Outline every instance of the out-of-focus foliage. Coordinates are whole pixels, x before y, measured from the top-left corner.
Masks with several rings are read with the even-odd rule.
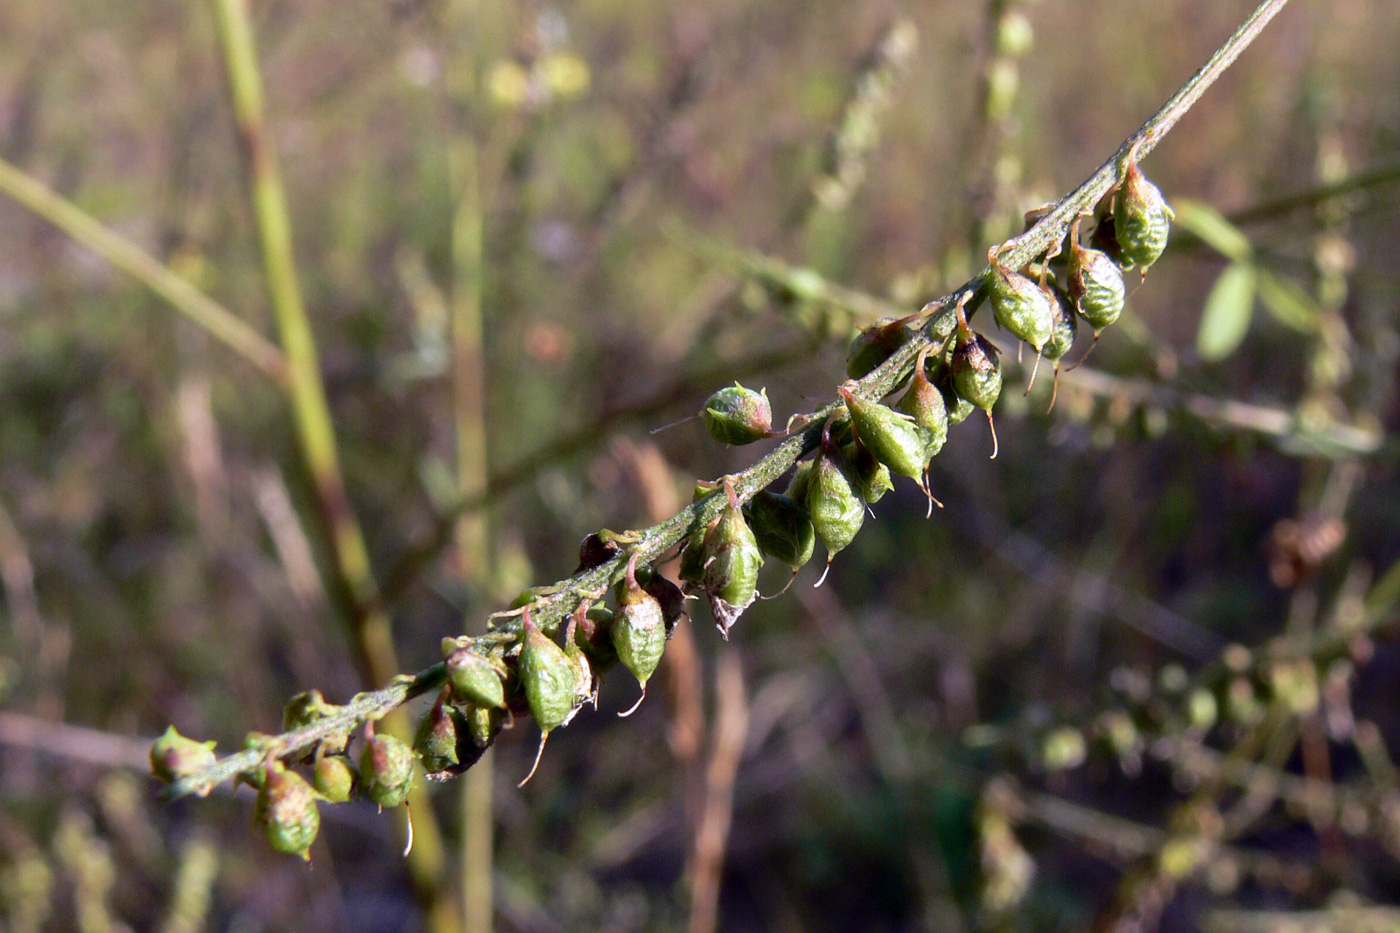
[[[1357,638],[1312,665],[1255,653],[1232,669],[1228,645],[1321,644],[1364,617],[1363,599],[1400,554],[1400,484],[1395,465],[1397,333],[1396,186],[1382,184],[1283,212],[1262,210],[1277,198],[1394,162],[1400,130],[1400,22],[1388,0],[1294,3],[1143,166],[1164,191],[1236,217],[1249,251],[1228,256],[1179,236],[1088,361],[1121,383],[1063,372],[1051,415],[1046,377],[1026,399],[1007,378],[995,462],[980,416],[954,429],[928,480],[944,508],[926,521],[924,494],[900,481],[816,591],[810,566],[782,598],[754,603],[731,635],[747,684],[748,717],[719,904],[722,929],[1081,929],[1114,912],[1172,929],[1247,929],[1291,910],[1342,923],[1400,898],[1400,798],[1386,750],[1400,741],[1394,645]],[[646,525],[689,499],[691,485],[752,463],[755,448],[722,448],[695,421],[649,437],[733,381],[766,388],[778,423],[831,397],[845,370],[847,317],[731,277],[670,232],[680,227],[790,262],[908,309],[958,283],[1025,211],[1077,184],[1230,33],[1250,4],[1166,2],[989,3],[614,2],[481,6],[473,35],[445,35],[434,2],[254,3],[268,111],[351,496],[382,577],[433,526],[452,483],[449,141],[470,126],[483,156],[489,464],[510,486],[490,503],[495,580],[467,583],[449,548],[391,606],[401,662],[412,671],[527,585],[567,575],[586,532]],[[111,735],[152,738],[169,724],[228,748],[250,730],[276,730],[285,698],[314,686],[339,702],[359,688],[280,393],[255,372],[43,223],[0,201],[0,857],[0,915],[9,929],[420,929],[392,822],[366,805],[326,808],[311,870],[264,848],[248,793],[162,806]],[[205,3],[8,0],[0,11],[0,156],[43,179],[272,335],[210,11]],[[635,717],[623,676],[551,742],[530,785],[516,789],[536,750],[532,727],[503,732],[496,758],[498,921],[502,930],[680,930],[707,739],[690,715],[710,709],[719,637],[696,606],[697,661],[664,668]],[[856,126],[840,131],[849,98],[894,20],[914,45]],[[470,115],[449,104],[443,82],[466,47],[482,73]],[[1316,440],[1337,424],[1360,432],[1364,454]],[[436,800],[452,842],[457,785],[444,784]],[[847,201],[818,197],[835,179],[858,186]],[[788,573],[771,561],[759,589],[777,591]],[[37,722],[98,732],[24,731]]]

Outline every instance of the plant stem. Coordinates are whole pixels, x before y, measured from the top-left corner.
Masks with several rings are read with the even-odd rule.
[[[287,361],[280,350],[232,312],[202,292],[184,278],[125,238],[103,225],[76,205],[12,164],[0,159],[0,192],[31,212],[52,224],[102,259],[145,285],[177,311],[274,381],[286,385],[288,377]]]
[[[1060,241],[1079,212],[1089,210],[1116,181],[1119,159],[1133,147],[1143,157],[1169,131],[1288,1],[1265,0],[1196,74],[1107,161],[1028,232],[1008,242],[1001,254],[1003,263],[1014,268],[1025,265]],[[694,528],[706,526],[727,503],[725,494],[717,492],[687,506],[667,520],[625,536],[634,543],[606,562],[554,584],[531,608],[534,622],[550,636],[580,603],[605,590],[624,575],[630,557],[640,566],[653,563],[681,542]],[[920,334],[900,348],[890,359],[853,385],[860,396],[873,399],[885,396],[906,379],[923,348],[947,339],[960,298],[980,291],[987,269],[957,290],[927,304],[920,312],[928,322]],[[799,458],[819,445],[825,419],[842,408],[841,402],[832,402],[809,414],[806,429],[789,437],[751,467],[728,478],[739,501],[744,502],[782,476]],[[438,685],[444,677],[441,663],[412,677],[405,677],[379,693],[363,695],[334,718],[342,728],[355,725],[355,710],[363,706],[373,718]],[[258,765],[268,752],[255,750],[227,757],[211,767],[173,784],[168,792],[172,797],[205,789]],[[324,721],[272,739],[281,755],[302,751],[335,731]],[[520,622],[514,613],[498,613],[480,641],[484,644],[512,644],[520,638]],[[225,6],[238,0],[219,0]]]

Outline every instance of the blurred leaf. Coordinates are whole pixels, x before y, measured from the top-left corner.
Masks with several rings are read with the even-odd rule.
[[[1297,282],[1276,275],[1264,269],[1259,269],[1257,275],[1257,285],[1260,300],[1268,312],[1283,325],[1303,333],[1314,333],[1317,329],[1317,303]]]
[[[1247,236],[1213,207],[1202,202],[1187,198],[1172,199],[1176,214],[1175,223],[1224,256],[1237,262],[1248,259],[1252,254],[1252,244]]]
[[[1252,313],[1256,288],[1256,268],[1248,262],[1235,262],[1225,268],[1207,296],[1197,336],[1197,348],[1201,356],[1208,361],[1219,361],[1229,356],[1239,345],[1248,329]]]

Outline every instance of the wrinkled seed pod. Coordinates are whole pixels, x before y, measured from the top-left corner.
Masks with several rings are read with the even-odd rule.
[[[626,579],[622,583],[612,629],[614,647],[620,661],[636,678],[643,689],[658,666],[665,646],[666,634],[664,614],[661,604],[635,581],[635,555],[629,563]]]
[[[909,416],[925,431],[926,452],[930,459],[941,451],[946,441],[949,419],[948,408],[942,392],[929,380],[921,357],[908,390],[896,405],[897,410]]]
[[[704,585],[717,625],[722,635],[727,639],[729,629],[756,598],[758,574],[764,560],[753,531],[749,527],[733,489],[726,481],[726,492],[730,501],[722,511],[719,520],[706,536],[704,550],[707,556]]]
[[[406,800],[412,783],[414,754],[408,745],[391,735],[377,734],[367,739],[360,759],[360,780],[364,795],[381,807],[396,807]]]
[[[445,639],[443,645],[446,656],[445,665],[448,679],[453,695],[459,702],[470,703],[483,706],[505,707],[504,681],[499,670],[488,660],[467,646],[460,646],[455,640]]]
[[[913,336],[912,331],[899,319],[892,318],[881,321],[861,330],[849,346],[847,358],[847,375],[853,379],[859,379],[873,371],[888,359]]]
[[[840,462],[838,453],[823,450],[814,462],[805,504],[816,533],[828,550],[828,560],[851,543],[860,530],[865,515],[865,503],[857,493],[845,464]]]
[[[839,391],[849,413],[860,444],[870,451],[877,459],[895,473],[920,481],[929,460],[924,431],[909,417],[879,403],[862,399],[843,386]]]
[[[255,819],[259,823],[270,846],[276,851],[309,859],[308,851],[319,831],[319,812],[317,808],[315,792],[300,775],[277,764],[269,764],[255,802]]]
[[[413,748],[428,773],[448,771],[460,763],[458,748],[466,726],[465,718],[456,707],[444,702],[441,696],[420,721],[414,737]]]
[[[964,339],[960,339],[953,355],[952,366],[954,386],[958,396],[987,411],[993,407],[999,396],[1002,384],[1002,375],[996,360],[997,352],[990,342],[980,334],[973,333]]]
[[[1088,325],[1097,333],[1117,321],[1123,311],[1125,300],[1125,284],[1118,266],[1108,254],[1098,249],[1087,249],[1072,241],[1069,263],[1068,287],[1075,308]]]
[[[872,452],[856,443],[852,442],[841,449],[848,473],[857,491],[867,504],[873,505],[879,502],[886,493],[893,490],[892,474],[889,468],[878,460]]]
[[[797,569],[806,564],[813,556],[815,544],[815,531],[804,507],[787,495],[764,489],[755,494],[745,508],[757,545],[763,554]]]
[[[742,445],[773,436],[771,407],[765,390],[756,392],[737,384],[733,386],[718,390],[709,397],[700,413],[706,428],[713,438],[725,444]]]
[[[527,610],[522,617],[522,637],[518,665],[519,674],[531,713],[542,732],[546,734],[569,719],[575,708],[576,669],[563,650],[535,624]]]
[[[1114,202],[1114,226],[1115,236],[1125,266],[1138,266],[1145,272],[1161,255],[1167,244],[1171,220],[1175,217],[1157,186],[1143,176],[1130,152]]]
[[[1077,333],[1077,320],[1068,296],[1057,289],[1052,289],[1054,316],[1054,328],[1042,351],[1044,358],[1057,364],[1072,349]]]
[[[994,247],[989,254],[991,270],[987,280],[988,291],[997,323],[1004,329],[1026,343],[1039,352],[1050,337],[1053,329],[1053,313],[1051,297],[1035,281],[1002,265]]]
[[[153,744],[149,753],[153,775],[162,782],[169,783],[212,766],[216,762],[215,741],[200,742],[180,735],[172,724]]]
[[[348,801],[356,792],[357,776],[356,772],[346,755],[317,755],[313,769],[313,783],[316,791],[330,803],[342,803]]]

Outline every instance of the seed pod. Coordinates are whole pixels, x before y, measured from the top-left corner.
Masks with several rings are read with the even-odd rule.
[[[479,750],[476,754],[477,759],[493,742],[495,737],[503,727],[505,712],[497,708],[473,707],[466,711],[467,733],[473,744]]]
[[[162,782],[169,783],[212,766],[217,760],[213,750],[217,743],[213,741],[201,742],[181,736],[172,724],[153,744],[149,756],[153,775]]]
[[[930,459],[941,451],[946,440],[949,423],[948,407],[941,392],[928,378],[925,366],[926,347],[916,364],[912,381],[907,391],[896,406],[897,410],[911,417],[925,432],[926,453]]]
[[[664,649],[666,637],[664,614],[661,604],[638,584],[636,578],[636,559],[634,554],[629,563],[626,576],[618,596],[618,606],[612,628],[613,643],[620,661],[637,679],[645,695],[646,684],[658,666]]]
[[[505,704],[504,684],[502,674],[491,662],[470,647],[470,639],[444,639],[442,644],[448,681],[455,699],[460,702],[478,705],[503,708]]]
[[[963,398],[957,393],[950,367],[940,367],[933,380],[935,386],[943,396],[947,410],[949,425],[953,426],[961,423],[967,419],[976,408],[971,402]]]
[[[958,339],[952,360],[953,379],[958,395],[986,412],[994,444],[991,458],[997,457],[998,445],[991,410],[999,396],[1002,384],[1002,376],[996,360],[997,350],[985,337],[962,328],[958,334]]]
[[[563,650],[534,623],[527,608],[522,617],[522,636],[518,665],[519,673],[529,708],[542,733],[546,734],[567,721],[575,708],[574,697],[576,670]]]
[[[989,253],[991,268],[987,283],[996,322],[1004,329],[1040,352],[1053,331],[1053,311],[1050,296],[1035,281],[1002,265],[994,247]]]
[[[1075,308],[1094,331],[1096,335],[1117,320],[1122,312],[1125,300],[1125,285],[1119,268],[1106,252],[1095,249],[1086,249],[1078,244],[1076,231],[1072,231],[1068,284]]]
[[[300,775],[283,767],[280,763],[273,762],[268,764],[255,804],[255,819],[259,823],[270,846],[276,851],[297,856],[309,860],[309,850],[319,831],[319,815],[314,791]]]
[[[756,392],[737,384],[717,391],[710,396],[700,413],[707,429],[713,438],[725,444],[742,445],[773,436],[771,407],[765,389]]]
[[[430,776],[453,769],[460,764],[458,748],[466,729],[465,718],[459,710],[446,702],[451,690],[444,692],[420,721],[414,737],[413,748]]]
[[[1052,305],[1054,312],[1054,327],[1051,336],[1041,351],[1044,358],[1056,364],[1056,369],[1058,373],[1058,362],[1071,350],[1077,335],[1077,320],[1068,296],[1056,288],[1052,288],[1051,293],[1053,300]]]
[[[894,472],[915,480],[922,486],[922,477],[929,460],[924,432],[911,418],[877,402],[862,399],[843,386],[838,391],[844,401],[860,445],[866,448],[881,462]]]
[[[809,482],[812,472],[814,460],[804,460],[797,464],[785,490],[783,494],[798,503],[804,503]]]
[[[377,734],[368,737],[361,755],[360,766],[361,786],[365,795],[382,808],[398,806],[406,800],[412,783],[414,754],[408,745],[391,735]]]
[[[849,469],[835,450],[828,450],[825,445],[813,464],[805,504],[816,533],[828,550],[828,566],[833,556],[852,542],[859,531],[864,519],[865,504],[857,493]]]
[[[718,627],[726,641],[729,629],[756,598],[758,574],[764,560],[753,532],[748,525],[732,485],[726,480],[725,491],[729,501],[721,513],[719,521],[706,536],[704,550],[707,556],[704,586]]]
[[[575,706],[565,724],[573,717],[585,702],[591,701],[596,697],[597,682],[591,662],[578,642],[577,630],[580,621],[586,618],[586,608],[582,603],[571,618],[566,629],[564,643],[564,652],[575,670],[574,691]]]
[[[744,508],[759,549],[765,555],[791,566],[795,571],[812,559],[815,543],[815,532],[810,519],[802,505],[787,495],[765,490],[758,491]]]
[[[901,319],[892,318],[880,321],[862,330],[853,340],[849,347],[847,359],[847,375],[853,379],[860,379],[880,366],[914,335]]]
[[[703,584],[705,555],[703,547],[705,536],[716,520],[712,520],[708,525],[696,527],[689,535],[682,551],[678,575],[682,581],[697,587]],[[692,503],[700,501],[715,490],[712,485],[697,483],[693,494]]]
[[[1120,167],[1120,180],[1114,202],[1114,231],[1125,266],[1139,266],[1144,273],[1160,257],[1166,246],[1174,213],[1166,202],[1157,186],[1145,178],[1137,167],[1134,146]]]
[[[853,481],[856,489],[867,504],[873,505],[879,502],[885,494],[893,489],[892,472],[866,448],[854,442],[841,448],[849,475]]]
[[[323,798],[332,803],[342,803],[348,801],[356,792],[357,775],[347,756],[337,754],[333,755],[318,753],[314,761],[313,784],[316,790]]]
[[[605,606],[596,605],[590,607],[578,621],[574,631],[574,641],[589,659],[595,672],[599,674],[605,673],[617,663],[617,654],[612,640],[613,612]]]

